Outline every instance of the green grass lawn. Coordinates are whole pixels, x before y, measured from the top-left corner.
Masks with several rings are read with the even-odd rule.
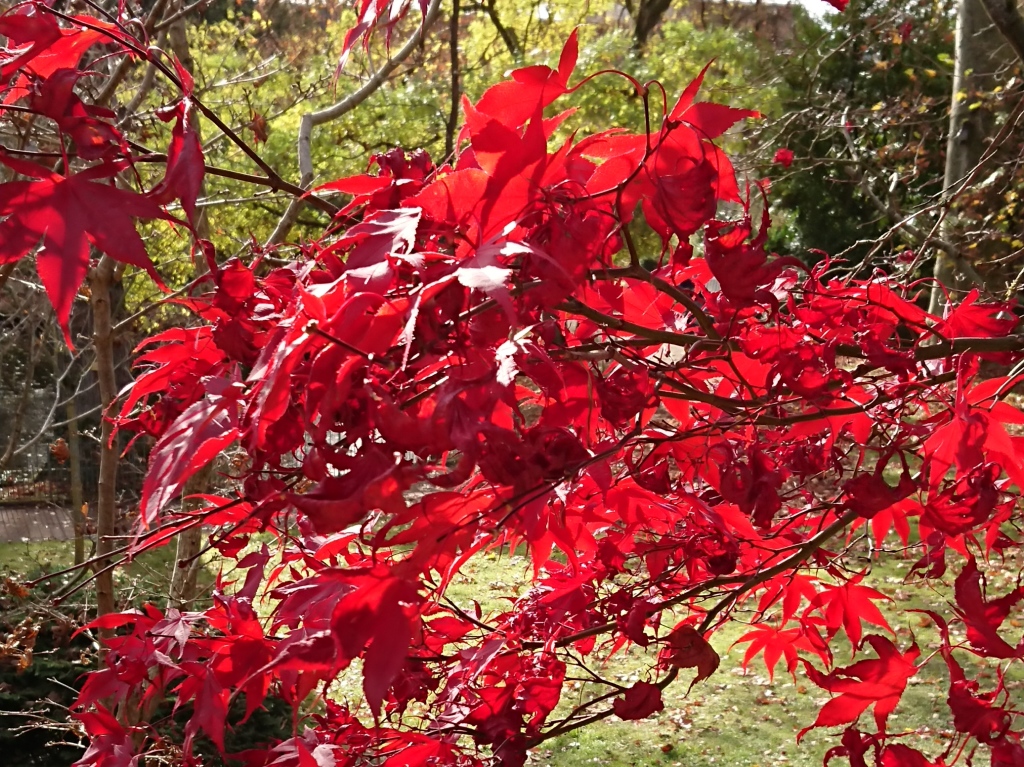
[[[759,658],[745,672],[740,665],[746,645],[730,647],[747,629],[735,622],[714,635],[711,643],[723,658],[720,669],[686,695],[689,678],[681,678],[665,692],[666,710],[642,722],[626,722],[611,718],[546,743],[531,756],[531,764],[555,767],[662,765],[705,767],[727,764],[755,767],[779,764],[818,767],[827,749],[837,744],[836,731],[813,730],[797,745],[796,733],[812,722],[829,695],[804,679],[792,680],[781,662],[772,682]],[[901,650],[916,639],[925,658],[938,649],[938,636],[925,616],[908,610],[928,608],[940,611],[951,590],[905,581],[912,561],[892,557],[874,565],[865,582],[894,600],[880,605],[895,632]],[[950,733],[945,665],[936,659],[912,679],[891,724],[919,731],[908,743],[934,754],[941,750]],[[485,615],[508,604],[503,598],[529,587],[529,561],[524,557],[504,553],[479,555],[454,581],[447,596],[471,613],[477,601]],[[140,603],[147,593],[161,604],[173,561],[173,546],[140,557],[116,577],[121,597]],[[58,570],[70,563],[71,543],[0,544],[0,576]],[[632,647],[596,671],[625,685],[637,680],[649,668],[650,658],[642,648]],[[1001,594],[1013,586],[1018,568],[1015,564],[989,576],[992,593]],[[338,689],[338,695],[358,701],[358,669],[349,669]],[[960,662],[988,688],[995,676],[995,667],[968,664],[963,656]],[[849,647],[841,632],[834,645],[837,666],[849,665]],[[565,710],[578,703],[585,689],[567,690],[562,705]],[[1008,688],[1021,689],[1024,679],[1015,666],[1008,676]]]
[[[554,767],[668,765],[688,767],[793,765],[819,767],[827,750],[838,744],[838,730],[812,730],[797,744],[796,733],[813,722],[829,694],[801,677],[794,681],[781,661],[771,682],[759,657],[744,671],[740,665],[747,645],[731,646],[748,628],[735,622],[716,633],[710,641],[723,659],[717,672],[686,695],[689,677],[682,677],[665,691],[665,711],[641,722],[624,722],[613,717],[549,742],[535,752],[532,763]],[[896,634],[895,642],[903,650],[916,640],[926,658],[938,649],[938,635],[928,618],[910,609],[930,609],[945,612],[941,606],[950,594],[949,588],[935,589],[934,585],[905,582],[912,561],[892,558],[874,565],[864,584],[874,587],[894,600],[879,605]],[[922,733],[907,741],[926,752],[941,752],[951,733],[950,713],[945,701],[949,681],[941,659],[935,659],[913,677],[890,723]],[[499,607],[498,595],[508,595],[509,584],[528,584],[530,562],[524,557],[487,555],[477,558],[455,581],[448,594],[465,609],[476,599],[485,611]],[[618,655],[601,672],[620,683],[635,682],[651,663],[643,648],[634,647]],[[960,654],[960,662],[988,688],[995,676],[994,668],[970,663]],[[1000,594],[1013,587],[1016,570],[990,576],[990,587]],[[849,665],[850,647],[841,631],[833,646],[838,667]],[[1008,675],[1008,688],[1024,687],[1024,677],[1016,667]],[[867,731],[873,728],[870,711],[862,717]],[[865,634],[875,630],[865,624]],[[963,638],[953,629],[953,639]]]
[[[116,595],[120,602],[136,606],[148,601],[162,607],[165,603],[174,561],[175,547],[171,545],[142,554],[126,565],[116,569],[114,575]],[[32,580],[46,574],[59,573],[73,565],[73,541],[49,541],[45,542],[26,542],[0,543],[0,577],[13,577],[17,580]],[[55,575],[50,582],[53,591],[60,592],[65,585],[70,585],[79,580],[79,572]],[[200,588],[209,591],[213,584],[213,571],[205,568],[200,570]],[[84,601],[92,595],[87,587],[75,601]],[[92,556],[91,546],[86,542],[86,557]]]

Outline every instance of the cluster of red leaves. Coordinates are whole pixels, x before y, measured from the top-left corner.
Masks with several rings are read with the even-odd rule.
[[[77,173],[66,173],[16,156],[0,144],[0,163],[27,179],[0,185],[0,264],[17,261],[40,245],[35,254],[38,273],[67,337],[67,325],[73,300],[89,268],[91,247],[123,263],[147,270],[159,286],[163,286],[132,219],[170,219],[160,205],[178,198],[191,219],[205,168],[197,134],[187,118],[192,79],[178,66],[184,98],[163,117],[177,120],[168,158],[166,178],[148,196],[117,187],[112,179],[131,167],[131,156],[125,138],[112,122],[115,114],[108,109],[85,104],[73,90],[80,79],[97,73],[79,68],[81,60],[93,46],[104,45],[124,54],[139,46],[120,26],[90,17],[72,17],[68,28],[60,28],[56,17],[41,5],[28,4],[16,6],[0,18],[0,34],[6,36],[9,46],[0,52],[0,104],[9,105],[22,101],[30,112],[54,122],[66,167],[69,151],[82,160],[100,161]]]
[[[217,529],[213,543],[239,575],[199,614],[147,609],[100,617],[95,626],[117,632],[101,669],[88,676],[76,709],[93,742],[80,766],[123,767],[162,740],[138,715],[170,695],[190,714],[180,750],[188,764],[200,735],[223,750],[227,705],[243,695],[249,715],[271,694],[298,707],[320,695],[319,712],[292,739],[233,756],[248,766],[469,765],[521,766],[530,747],[609,712],[635,720],[662,709],[662,690],[682,672],[695,683],[715,673],[720,658],[708,638],[741,614],[751,625],[745,662],[762,653],[770,671],[784,657],[788,668],[835,695],[811,727],[849,725],[832,756],[885,767],[934,763],[886,731],[920,653],[879,634],[863,635],[863,623],[892,632],[875,603],[884,597],[840,566],[830,542],[865,524],[878,542],[893,531],[908,542],[915,523],[928,550],[916,567],[941,578],[950,554],[964,562],[945,620],[943,653],[951,678],[949,701],[957,736],[940,760],[958,759],[971,743],[990,749],[994,764],[1020,764],[1024,751],[1002,681],[993,692],[966,680],[953,651],[1010,661],[1024,658],[1001,627],[1024,591],[989,600],[975,559],[1018,547],[1006,525],[1018,517],[1024,439],[1006,428],[1024,416],[1002,400],[1016,380],[977,377],[982,358],[1017,326],[1010,304],[982,304],[973,295],[941,320],[920,309],[911,291],[880,271],[863,280],[766,252],[768,213],[753,217],[728,160],[711,141],[751,113],[697,100],[700,77],[646,134],[561,132],[570,106],[577,39],[570,38],[556,66],[521,69],[473,103],[466,101],[458,151],[449,165],[397,150],[375,157],[369,173],[326,184],[317,192],[352,195],[324,236],[301,246],[299,259],[273,266],[261,252],[221,264],[187,303],[201,321],[146,341],[138,376],[116,419],[120,428],[156,437],[140,522],[149,529],[139,548],[167,541],[178,530],[204,523]],[[183,100],[169,109],[176,121],[165,180],[147,195],[97,182],[131,163],[123,148],[91,155],[95,165],[65,177],[3,156],[30,180],[0,185],[3,258],[19,258],[43,240],[38,257],[58,310],[79,283],[90,243],[114,257],[148,268],[129,218],[164,215],[158,206],[175,197],[189,210],[202,165],[188,122],[194,97],[182,73]],[[531,587],[490,615],[445,599],[446,587],[472,557],[489,550],[525,546],[534,564]],[[576,706],[560,705],[569,666],[588,668],[629,643],[659,650],[646,678],[626,688],[589,673],[606,691]],[[40,8],[1,17],[14,47],[3,54],[6,83],[67,37]],[[188,512],[171,508],[188,478],[236,442],[246,457],[233,495]],[[102,120],[67,95],[64,112],[46,113],[72,141],[114,135],[90,121]],[[368,714],[334,703],[334,684],[343,670],[360,661]],[[656,269],[642,269],[632,230],[647,225],[663,243]],[[106,218],[102,228],[83,213],[87,201],[117,196],[123,217]],[[837,669],[829,643],[843,630],[856,654],[875,654]],[[273,533],[279,550],[253,550],[253,532]],[[967,646],[948,642],[948,622],[967,626]],[[854,728],[873,706],[875,733]],[[381,3],[364,4],[363,15],[379,16]]]

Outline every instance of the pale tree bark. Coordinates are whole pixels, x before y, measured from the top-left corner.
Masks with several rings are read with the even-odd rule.
[[[298,132],[297,153],[300,178],[299,187],[305,190],[311,189],[314,179],[314,171],[312,157],[312,138],[313,128],[340,118],[357,107],[378,90],[398,67],[422,44],[427,30],[437,17],[441,6],[441,0],[431,0],[422,21],[416,32],[408,39],[404,46],[389,59],[359,88],[341,100],[326,108],[302,115]],[[285,242],[307,199],[303,196],[293,198],[267,241],[266,246],[278,245]]]
[[[954,55],[955,61],[944,179],[943,198],[948,206],[961,193],[985,151],[987,138],[991,136],[991,116],[984,108],[978,108],[979,94],[994,87],[996,70],[1005,58],[1006,49],[1004,37],[989,17],[981,0],[959,0],[957,18]],[[948,209],[941,225],[940,239],[957,246],[952,252],[941,251],[937,254],[934,270],[935,285],[932,290],[929,311],[940,316],[946,309],[946,290],[967,290],[978,278],[958,243],[956,215]]]

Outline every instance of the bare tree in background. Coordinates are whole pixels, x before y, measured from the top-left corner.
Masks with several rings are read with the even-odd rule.
[[[980,173],[979,165],[993,136],[994,116],[984,105],[981,94],[994,90],[998,80],[998,72],[1012,55],[1008,49],[998,27],[988,18],[982,0],[958,0],[954,56],[954,70],[946,151],[943,191],[944,204],[949,205]],[[947,209],[944,213],[939,231],[941,239],[948,247],[937,250],[934,270],[935,284],[932,290],[929,311],[941,315],[946,301],[944,288],[962,289],[975,285],[984,288],[983,279],[971,264],[965,253],[966,239],[954,213]]]

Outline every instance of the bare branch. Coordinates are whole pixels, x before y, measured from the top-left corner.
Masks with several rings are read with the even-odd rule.
[[[110,100],[130,70],[135,65],[137,60],[133,57],[125,56],[118,64],[116,68],[104,85],[103,89],[97,97],[96,103],[100,105],[105,104]],[[163,17],[167,4],[167,0],[157,0],[147,16],[143,25],[144,30],[148,34],[152,33],[158,23]]]
[[[460,7],[459,0],[452,0],[452,6],[449,27],[449,49],[451,74],[450,89],[450,108],[445,131],[445,156],[452,156],[456,147],[456,134],[458,127],[459,104],[461,91],[460,80],[459,37]]]
[[[515,61],[521,61],[523,54],[521,45],[514,31],[510,30],[503,24],[495,6],[494,0],[489,0],[482,7],[490,19],[497,32],[502,39],[507,49]]]
[[[427,29],[437,17],[442,0],[432,0],[417,30],[400,50],[392,57],[361,87],[340,101],[324,109],[305,114],[301,117],[297,143],[297,150],[300,179],[299,187],[307,191],[312,185],[314,178],[312,159],[312,131],[314,127],[336,120],[354,109],[380,88],[399,65],[421,44]],[[267,242],[267,246],[279,244],[285,240],[297,219],[305,200],[305,195],[294,199],[288,207]]]

